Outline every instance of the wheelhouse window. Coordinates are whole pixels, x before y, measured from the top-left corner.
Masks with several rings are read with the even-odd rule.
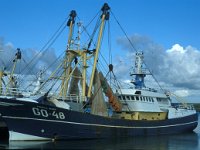
[[[148,103],[147,97],[143,97],[144,101],[147,101]]]
[[[149,99],[150,98],[146,97],[146,101],[149,101]]]
[[[139,100],[139,96],[136,96],[136,100]]]
[[[141,94],[141,91],[135,91],[135,94]]]
[[[126,96],[127,100],[130,100],[130,96]]]
[[[167,98],[157,98],[157,101],[162,104],[169,104],[169,102]]]
[[[135,97],[133,96],[131,96],[131,100],[135,100]]]

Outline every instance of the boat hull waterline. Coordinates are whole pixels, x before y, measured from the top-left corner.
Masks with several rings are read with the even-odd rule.
[[[82,112],[73,111],[51,106],[30,102],[20,101],[9,99],[0,99],[0,112],[1,118],[6,124],[8,128],[9,132],[9,140],[49,140],[80,139],[103,138],[111,138],[122,137],[152,135],[173,134],[193,131],[196,127],[198,123],[198,115],[194,114],[189,116],[178,118],[163,120],[152,121],[142,120],[135,120],[117,119],[108,117],[104,117],[90,114]]]

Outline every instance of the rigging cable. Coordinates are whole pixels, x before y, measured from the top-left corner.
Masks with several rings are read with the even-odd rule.
[[[111,13],[116,21],[123,32],[128,40],[133,49],[137,52],[137,50],[133,44],[130,39],[127,35],[124,29],[123,29],[121,25],[111,10]],[[156,78],[152,73],[150,70],[151,69],[148,69],[150,73],[158,85],[163,92],[164,90],[163,89]],[[146,67],[148,68],[148,65],[144,62],[146,61],[143,61]]]
[[[25,71],[26,68],[31,65],[31,63],[38,57],[36,56],[40,56],[40,55],[44,50],[44,54],[55,41],[60,35],[66,27],[66,20],[69,18],[65,19],[58,29],[53,35],[41,49],[30,61],[23,69],[22,72]],[[36,63],[32,65],[34,66],[33,67],[37,64]],[[31,69],[27,70],[30,71],[30,70]],[[30,68],[32,68],[31,66]]]
[[[12,59],[7,63],[8,65],[4,67],[7,68],[8,70],[11,69],[12,71],[12,65],[16,56],[14,54],[14,58],[13,56]]]
[[[91,39],[92,36],[91,36],[87,30],[87,29],[89,26],[100,13],[100,11],[98,12],[97,13],[92,19],[86,26],[83,26],[83,31],[82,29],[81,34],[85,31],[89,38]],[[77,17],[79,20],[80,21],[81,21],[79,17],[78,18],[78,14]],[[95,45],[93,42],[93,41],[91,42]]]
[[[114,78],[114,82],[116,82],[116,84],[121,93],[122,93],[121,90],[120,86],[119,85],[116,81],[118,81],[113,71],[113,66],[111,63],[109,66],[109,70],[105,77],[105,80],[110,73],[110,77],[111,76],[111,72]],[[129,107],[129,105],[127,105],[127,107],[129,111],[131,111]],[[125,100],[123,101],[127,104],[127,101]]]
[[[137,50],[133,44],[128,36],[125,31],[122,27],[121,25],[111,10],[111,13],[113,16],[115,20],[119,26],[122,31],[123,32],[130,43],[133,49],[137,52]]]
[[[56,58],[58,59],[54,60],[55,61],[51,63],[48,67],[43,70],[45,72],[49,69],[50,69],[51,66],[57,62],[58,62],[58,61],[61,57],[61,55],[62,57],[64,52],[63,52]],[[35,82],[33,81],[24,89],[27,90],[28,88],[29,87]]]
[[[53,84],[51,84],[51,86],[48,91],[48,93],[51,91],[56,84],[56,82],[57,84],[60,79],[58,78],[57,77]],[[60,69],[57,74],[60,74],[58,73],[62,74],[65,72],[63,70],[62,73],[60,73],[61,71]],[[56,89],[55,91],[58,91],[59,87],[60,87],[61,83],[60,84]]]
[[[100,24],[100,18],[99,18],[96,23],[95,27],[91,36],[90,37],[90,38],[87,49],[88,51],[90,47],[92,42],[93,42],[93,37],[94,39],[95,33],[96,33],[98,28],[99,28]],[[95,47],[95,44],[94,45]]]

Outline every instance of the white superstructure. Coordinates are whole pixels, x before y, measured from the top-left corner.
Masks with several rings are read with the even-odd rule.
[[[143,60],[143,53],[141,52],[137,52],[136,55],[135,69],[133,74],[132,72],[131,76],[135,74],[135,79],[132,80],[132,82],[135,86],[135,89],[132,88],[128,89],[120,89],[115,93],[122,104],[122,112],[142,113],[146,115],[151,113],[155,115],[155,113],[166,113],[166,119],[173,118],[183,117],[188,115],[195,114],[196,110],[192,107],[194,106],[185,105],[181,104],[182,105],[173,105],[170,98],[167,94],[156,91],[157,90],[148,89],[145,87],[144,80],[145,76],[148,75],[144,69],[142,68]]]

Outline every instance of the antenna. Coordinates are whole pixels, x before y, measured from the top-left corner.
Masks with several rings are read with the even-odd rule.
[[[78,22],[77,24],[78,28],[78,36],[76,37],[77,43],[76,45],[78,46],[77,49],[79,50],[80,49],[80,45],[81,31],[82,25],[83,23],[82,22]]]
[[[147,75],[149,75],[143,67],[144,62],[144,58],[143,53],[142,51],[137,51],[135,55],[135,67],[134,72],[130,74],[131,76],[135,75],[135,79],[131,79],[133,80],[130,82],[134,84],[136,89],[142,89],[144,86],[145,88],[144,79],[146,76]]]

